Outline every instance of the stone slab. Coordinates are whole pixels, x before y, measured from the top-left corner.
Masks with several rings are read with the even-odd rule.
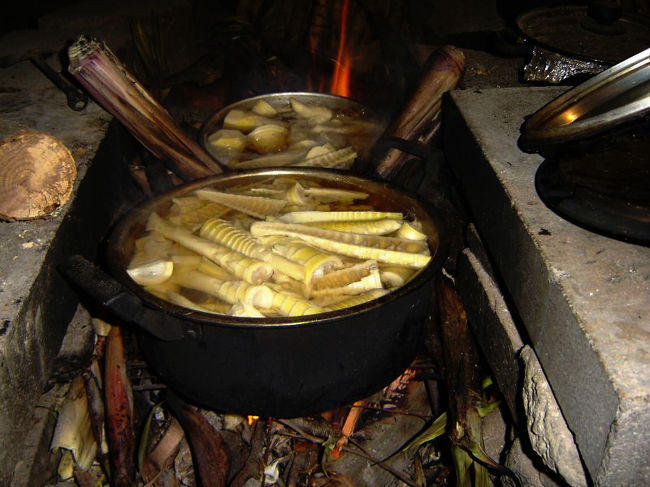
[[[534,174],[542,159],[539,155],[522,153],[516,144],[524,118],[567,89],[561,86],[453,91],[443,105],[444,144],[447,157],[460,181],[482,239],[523,323],[577,443],[581,456],[595,485],[638,485],[650,483],[650,407],[650,248],[623,242],[592,233],[562,219],[547,208],[538,197],[534,188]]]
[[[72,254],[79,253],[93,260],[101,249],[100,244],[116,217],[135,199],[121,140],[125,139],[124,131],[107,112],[91,101],[83,111],[73,111],[67,105],[66,96],[27,59],[29,53],[48,52],[47,62],[57,71],[61,71],[68,43],[83,33],[104,40],[115,52],[129,39],[129,20],[135,18],[148,18],[158,12],[168,12],[182,4],[182,0],[131,2],[123,0],[109,4],[95,0],[76,3],[39,19],[39,29],[7,32],[0,40],[0,140],[23,130],[38,130],[56,136],[67,146],[75,160],[78,172],[74,191],[70,201],[46,218],[30,221],[0,222],[0,412],[0,440],[9,447],[0,450],[0,485],[23,485],[32,466],[34,453],[41,445],[26,438],[34,423],[36,402],[44,391],[65,332],[77,306],[77,294],[56,269]]]
[[[81,249],[93,235],[91,230],[84,230],[79,208],[75,209],[71,200],[48,218],[30,221],[0,222],[0,411],[0,438],[11,447],[0,450],[0,484],[5,485],[12,474],[13,467],[21,457],[24,434],[29,425],[29,416],[36,400],[42,392],[53,360],[75,306],[73,293],[63,286],[55,268],[65,248]],[[77,166],[78,173],[75,191],[88,174],[88,169],[105,134],[111,118],[95,104],[91,104],[82,112],[75,112],[67,107],[65,95],[59,91],[27,60],[0,70],[0,139],[25,129],[43,131],[60,139],[70,150]]]
[[[104,237],[122,201],[117,197],[128,178],[128,168],[107,136],[119,128],[111,124],[112,117],[92,101],[83,111],[75,112],[67,106],[66,97],[27,60],[0,70],[0,139],[6,138],[22,130],[37,130],[53,135],[62,141],[72,153],[77,167],[77,177],[73,193],[69,201],[48,217],[29,221],[0,222],[0,411],[0,439],[11,447],[0,450],[0,485],[9,485],[15,463],[23,458],[25,433],[30,428],[32,411],[47,382],[53,362],[77,303],[77,294],[63,279],[57,269],[71,253],[80,253],[94,259],[100,241]]]
[[[474,253],[467,247],[459,257],[457,266],[456,285],[461,295],[473,333],[477,340],[490,367],[493,376],[516,424],[521,425],[525,424],[525,420],[522,416],[520,387],[521,387],[522,368],[519,358],[519,353],[524,344],[502,295],[497,285]]]

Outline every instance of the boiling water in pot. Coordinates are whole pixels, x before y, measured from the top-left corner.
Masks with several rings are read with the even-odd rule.
[[[146,234],[137,240],[127,272],[133,279],[159,298],[196,311],[254,318],[310,315],[342,309],[375,299],[405,284],[431,260],[431,253],[419,222],[389,208],[377,208],[367,192],[318,185],[313,182],[287,177],[231,188],[226,191],[203,187],[185,196],[174,198],[166,216],[152,213],[148,220]]]

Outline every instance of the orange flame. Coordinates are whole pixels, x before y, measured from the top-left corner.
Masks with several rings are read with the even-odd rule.
[[[251,426],[256,423],[259,418],[259,416],[252,415],[248,415],[247,418],[248,424]]]
[[[348,97],[350,96],[350,76],[351,72],[350,59],[346,44],[346,37],[349,0],[344,0],[341,16],[340,33],[339,44],[335,66],[330,91],[333,94]]]

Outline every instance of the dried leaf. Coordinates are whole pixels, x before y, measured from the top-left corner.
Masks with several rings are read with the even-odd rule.
[[[230,454],[227,445],[221,436],[201,413],[196,410],[175,395],[171,394],[168,397],[168,403],[184,430],[191,448],[196,471],[203,487],[226,487],[230,466]]]

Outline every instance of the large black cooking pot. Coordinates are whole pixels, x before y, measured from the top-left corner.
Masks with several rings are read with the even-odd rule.
[[[363,398],[377,391],[399,375],[411,362],[421,341],[423,323],[432,306],[433,279],[443,260],[444,233],[434,212],[424,204],[384,182],[365,179],[341,172],[309,169],[270,169],[221,175],[191,183],[146,202],[129,213],[115,229],[108,243],[108,264],[110,272],[119,282],[112,281],[96,269],[89,269],[77,260],[67,274],[88,288],[88,280],[82,276],[92,274],[90,281],[97,282],[92,293],[123,319],[137,325],[141,347],[151,367],[167,385],[193,402],[218,411],[278,417],[293,417],[318,412]],[[209,186],[222,189],[283,176],[319,181],[325,185],[366,191],[371,194],[371,203],[378,208],[400,211],[421,221],[434,258],[406,285],[372,302],[339,311],[293,318],[241,318],[197,312],[168,303],[146,292],[131,279],[125,271],[132,254],[135,239],[143,234],[144,223],[153,210],[164,215],[173,197],[184,195],[200,187]]]

